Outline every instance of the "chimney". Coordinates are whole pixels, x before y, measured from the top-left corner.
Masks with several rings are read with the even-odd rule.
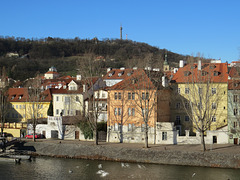
[[[198,69],[200,72],[201,68],[201,60],[198,60]]]
[[[81,80],[81,75],[76,75],[76,80]]]

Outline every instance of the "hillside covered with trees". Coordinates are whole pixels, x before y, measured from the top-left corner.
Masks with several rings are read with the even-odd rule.
[[[50,66],[55,66],[59,72],[63,75],[67,74],[72,75],[76,75],[77,71],[77,62],[82,60],[80,59],[89,55],[90,53],[93,58],[92,61],[100,61],[100,67],[104,73],[107,67],[119,68],[124,67],[130,68],[135,66],[142,67],[146,65],[146,59],[150,67],[160,67],[164,59],[166,52],[168,56],[168,61],[172,66],[176,66],[180,59],[184,60],[188,57],[162,49],[157,48],[144,43],[135,42],[130,40],[109,39],[105,39],[101,41],[96,38],[92,39],[78,39],[80,38],[70,39],[53,38],[49,37],[44,39],[31,39],[8,37],[0,37],[0,67],[6,66],[5,67],[9,77],[18,80],[23,80],[27,78],[35,76],[36,72],[45,73]]]

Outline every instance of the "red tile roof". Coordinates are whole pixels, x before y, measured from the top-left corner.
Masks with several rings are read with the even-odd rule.
[[[156,88],[152,82],[143,69],[138,69],[134,71],[134,73],[130,76],[125,76],[125,79],[120,82],[116,84],[111,87],[107,88],[109,90],[121,90],[128,89],[132,90],[137,89],[154,89]]]
[[[107,72],[107,74],[102,78],[105,79],[123,79],[127,77],[133,73],[133,72],[137,70],[131,69],[123,69],[125,70],[117,69],[112,69],[111,71]]]
[[[30,101],[29,99],[28,90],[27,88],[9,88],[8,93],[8,98],[10,102],[25,102]],[[40,101],[43,102],[50,102],[52,100],[52,96],[50,91],[49,89],[44,91],[40,94]]]
[[[201,71],[199,71],[196,63],[194,64],[188,64],[178,70],[174,75],[172,79],[173,82],[180,83],[202,82],[206,82],[210,80],[210,82],[221,83],[227,83],[228,79],[228,67],[227,63],[202,63],[202,66]]]
[[[236,67],[235,66],[231,67],[231,68],[229,72],[229,76],[232,78],[240,78],[240,67]]]
[[[238,80],[228,80],[228,90],[240,90],[240,79],[236,79]]]

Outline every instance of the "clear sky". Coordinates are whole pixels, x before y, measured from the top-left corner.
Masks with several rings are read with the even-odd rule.
[[[88,38],[89,39],[96,37],[101,40],[105,38],[115,39],[120,37],[120,26],[122,23],[123,31],[123,39],[128,33],[128,39],[139,42],[143,42],[154,46],[184,55],[196,55],[198,53],[207,58],[217,59],[221,58],[223,62],[227,61],[229,62],[238,60],[240,52],[240,0],[120,0],[118,1],[112,0],[22,0],[0,0],[0,35],[29,38],[43,38],[47,37],[72,38],[78,37],[82,39]]]

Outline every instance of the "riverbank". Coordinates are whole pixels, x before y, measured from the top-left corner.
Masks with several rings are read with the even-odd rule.
[[[161,164],[176,165],[195,166],[208,167],[231,168],[240,168],[240,146],[232,145],[213,145],[207,146],[208,151],[204,152],[201,152],[200,145],[150,145],[150,149],[143,148],[143,144],[131,144],[109,143],[102,142],[97,146],[92,143],[94,142],[73,141],[63,140],[65,141],[55,140],[37,140],[37,142],[34,142],[27,140],[24,145],[23,148],[30,151],[29,152],[33,155],[56,157],[76,158],[105,160],[118,161],[128,162],[149,163]]]

